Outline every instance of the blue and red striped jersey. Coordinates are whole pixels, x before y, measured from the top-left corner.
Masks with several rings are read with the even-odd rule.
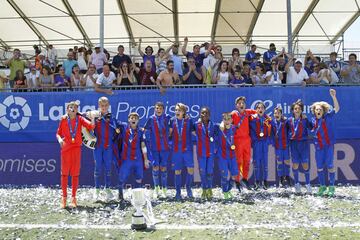
[[[126,123],[122,123],[121,133],[122,137],[122,151],[121,156],[122,160],[139,160],[137,159],[143,160],[142,156],[141,143],[142,142],[144,142],[144,132],[140,128],[132,129],[131,129],[130,125]]]
[[[175,117],[172,117],[169,123],[169,128],[172,129],[172,137],[171,135],[172,143],[172,148],[174,152],[179,152],[192,151],[192,139],[193,123],[192,119],[188,118],[184,118],[180,120]]]
[[[165,114],[164,114],[160,116],[154,115],[148,118],[144,126],[145,130],[150,132],[149,136],[150,136],[148,143],[151,151],[162,151],[166,150],[166,151],[170,150],[169,141],[168,136],[169,138],[169,126],[170,116]]]
[[[231,146],[235,146],[234,143],[234,138],[236,130],[236,129],[233,125],[228,129],[221,130],[220,128],[220,124],[216,124],[214,128],[215,130],[215,136],[216,136],[215,140],[217,151],[217,155],[222,158],[225,159],[230,159],[235,157],[235,149],[231,149]]]
[[[211,120],[207,125],[198,120],[194,125],[195,132],[196,134],[197,152],[197,156],[200,157],[209,157],[214,154],[215,148],[215,138],[216,140],[215,133],[214,124]]]
[[[271,122],[272,128],[272,134],[274,146],[277,149],[285,149],[289,146],[288,131],[288,127],[287,122],[284,118],[279,121],[275,119],[274,118]]]
[[[310,121],[306,118],[303,118],[302,116],[298,119],[293,118],[295,117],[291,117],[287,119],[287,123],[289,127],[288,136],[290,140],[300,141],[307,140],[308,138],[308,129],[312,128],[311,127]]]
[[[327,113],[320,119],[313,117],[311,123],[312,127],[311,134],[314,138],[314,142],[315,146],[317,149],[321,149],[325,146],[330,146],[334,144],[335,144],[335,123],[334,119],[335,111],[331,110],[331,111]]]
[[[265,115],[261,117],[257,114],[252,114],[249,119],[250,121],[250,134],[252,141],[262,141],[266,140],[269,141],[271,136],[271,122],[269,117],[265,116]]]
[[[102,148],[106,149],[113,144],[114,136],[116,134],[115,129],[119,127],[119,124],[116,119],[112,117],[108,118],[100,117],[102,118],[97,118],[95,121],[95,125],[94,134],[97,138],[97,142],[96,143],[95,148]]]

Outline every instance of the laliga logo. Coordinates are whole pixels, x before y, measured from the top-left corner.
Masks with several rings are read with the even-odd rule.
[[[4,127],[9,129],[9,131],[17,131],[26,128],[32,115],[32,114],[31,110],[25,99],[21,97],[14,97],[13,95],[9,95],[3,102],[4,103],[0,103],[0,122]]]

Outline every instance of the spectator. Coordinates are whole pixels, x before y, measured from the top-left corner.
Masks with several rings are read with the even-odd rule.
[[[0,71],[0,92],[4,91],[5,88],[7,88],[7,84],[9,80],[5,73],[2,71]]]
[[[203,78],[201,68],[196,66],[195,61],[196,60],[192,57],[190,57],[187,59],[187,63],[188,67],[184,69],[183,83],[186,84],[203,84]]]
[[[229,61],[229,66],[232,72],[234,72],[238,69],[242,69],[243,67],[243,61],[240,56],[240,53],[238,48],[233,48],[232,51],[232,56]]]
[[[46,55],[46,60],[49,61],[50,65],[52,69],[55,69],[57,64],[57,51],[53,46],[51,43],[49,46],[48,44],[48,48],[47,46],[45,57]]]
[[[183,74],[183,62],[182,57],[178,55],[179,45],[177,44],[173,44],[171,49],[172,51],[172,55],[170,55],[170,59],[174,62],[174,72],[175,70],[178,74],[181,81],[182,80]]]
[[[167,87],[170,87],[177,83],[179,83],[179,77],[178,73],[174,71],[174,63],[172,60],[168,60],[166,64],[167,66],[166,70],[162,71],[159,75],[156,81],[157,86],[159,87],[160,91],[162,94],[165,93]]]
[[[41,50],[37,49],[35,51],[35,57],[34,55],[35,59],[34,61],[35,63],[35,67],[37,71],[41,72],[42,68],[42,63],[40,58]]]
[[[39,85],[39,79],[40,73],[36,70],[35,66],[31,66],[30,68],[30,72],[27,75],[27,80],[28,88],[35,89],[33,90],[38,89]]]
[[[88,67],[91,60],[91,56],[93,52],[90,48],[89,50],[86,51],[85,54],[84,58],[86,62],[86,63]]]
[[[276,51],[276,47],[274,43],[270,43],[268,51],[264,52],[263,57],[263,61],[266,71],[270,71],[272,68],[271,63],[272,65],[272,59],[277,56]]]
[[[294,58],[290,58],[288,62],[285,67],[285,71],[287,74],[286,84],[297,85],[306,85],[306,81],[310,78],[309,77],[307,73],[303,67],[301,60],[296,60],[294,66],[291,66],[294,61]]]
[[[251,66],[254,61],[255,63],[256,59],[256,51],[257,47],[254,43],[252,46],[251,44],[251,48],[246,54],[245,59],[245,63],[250,65]]]
[[[217,71],[220,61],[224,60],[223,59],[222,51],[222,47],[220,45],[216,45],[213,50],[211,50],[209,55],[204,59],[203,64],[204,69],[205,67],[206,73],[204,79],[204,83],[207,84],[211,84],[212,82],[212,76],[215,71]]]
[[[152,70],[152,64],[151,60],[147,60],[144,64],[145,68],[140,68],[132,66],[132,71],[137,73],[140,79],[139,81],[141,85],[153,85],[157,83],[155,82],[158,76],[154,70]]]
[[[321,61],[320,57],[315,57],[311,51],[309,50],[308,50],[305,57],[304,62],[304,68],[308,75],[312,75],[310,74],[313,73],[314,70],[313,67],[314,64],[319,64]]]
[[[343,82],[349,84],[355,84],[353,83],[359,84],[360,82],[360,67],[358,63],[356,62],[357,58],[356,54],[352,53],[349,56],[349,65],[344,66],[342,70],[341,71],[341,75],[343,78]]]
[[[75,88],[79,88],[80,86],[81,81],[82,77],[82,73],[81,75],[79,67],[78,65],[74,65],[72,70],[72,74],[70,79],[71,83],[71,87]]]
[[[103,71],[99,76],[96,81],[95,87],[95,91],[101,93],[103,93],[111,95],[113,94],[111,87],[113,86],[113,83],[116,79],[116,77],[114,73],[110,71],[110,68],[108,64],[104,64],[103,69]]]
[[[15,89],[20,92],[26,91],[27,85],[27,81],[26,77],[21,69],[17,70],[14,80],[15,85],[14,86]]]
[[[239,67],[237,68],[236,68],[234,72],[234,76],[230,82],[230,86],[235,87],[239,87],[241,85],[245,85],[245,81],[243,77],[241,75],[241,71]]]
[[[265,77],[266,83],[268,83],[270,85],[275,85],[282,84],[283,75],[281,71],[280,72],[278,68],[278,64],[277,62],[273,60],[271,63],[271,69],[269,72],[268,70]]]
[[[161,48],[159,48],[156,59],[155,58],[156,69],[156,73],[158,74],[163,71],[167,68],[167,64],[166,64],[169,59],[169,54],[167,53],[171,50],[169,48],[165,53],[165,49]]]
[[[251,76],[251,69],[249,65],[247,64],[245,64],[243,68],[242,75],[243,78],[245,82],[245,84],[249,84],[253,85],[253,82]]]
[[[326,64],[322,62],[319,65],[320,70],[318,74],[318,83],[324,85],[328,85],[334,82],[332,78],[331,69],[330,70]]]
[[[102,51],[101,52],[101,47],[99,43],[95,48],[95,53],[94,51],[91,55],[91,58],[89,64],[93,64],[96,66],[96,70],[98,74],[100,74],[102,73],[104,64],[107,64],[108,61],[107,60],[106,54]]]
[[[65,71],[64,67],[60,67],[59,69],[59,73],[54,75],[54,83],[55,87],[60,87],[64,89],[65,91],[65,87],[70,86],[70,78],[65,75]]]
[[[93,91],[98,77],[98,75],[96,72],[96,68],[94,64],[90,64],[88,68],[88,70],[85,75],[84,74],[81,83],[81,85],[86,87],[85,91]]]
[[[136,84],[136,79],[133,73],[134,72],[130,70],[130,66],[127,62],[123,62],[120,66],[120,69],[118,70],[117,85],[129,86],[130,85]]]
[[[14,79],[17,71],[20,70],[24,73],[24,70],[26,66],[29,66],[30,68],[30,62],[26,59],[25,61],[21,60],[21,51],[18,49],[14,49],[13,53],[13,57],[4,62],[5,65],[9,66],[10,70],[9,81],[10,85],[10,89],[14,87]],[[24,57],[26,56],[24,55],[23,55]]]
[[[113,57],[111,69],[117,74],[119,72],[117,72],[120,66],[123,62],[125,62],[130,65],[132,64],[132,62],[129,56],[125,54],[124,53],[124,47],[123,45],[119,45],[118,48],[118,53],[117,55]]]
[[[227,61],[226,60],[222,60],[219,64],[219,66],[217,70],[213,75],[213,82],[214,84],[223,85],[228,85],[230,80],[232,77],[230,72],[229,71],[229,65]]]
[[[85,59],[86,48],[84,47],[80,47],[78,50],[77,56],[77,60],[80,71],[81,74],[85,74],[87,71],[88,67],[86,62]]]
[[[188,42],[188,38],[186,36],[184,39],[184,44],[182,48],[182,52],[184,56],[188,59],[189,57],[193,57],[195,60],[195,64],[198,68],[199,67],[203,66],[203,61],[208,55],[210,53],[211,45],[209,45],[209,48],[204,52],[206,53],[200,53],[200,46],[198,45],[194,45],[193,50],[193,52],[189,52],[186,50]]]
[[[78,61],[74,60],[74,52],[70,51],[69,51],[67,55],[67,60],[64,61],[62,66],[64,67],[65,71],[65,76],[66,76],[70,79],[72,72],[73,66],[78,63],[76,62]]]
[[[266,72],[264,64],[260,63],[261,64],[257,64],[255,68],[255,71],[252,72],[252,80],[254,85],[264,84],[266,81]]]
[[[334,71],[338,78],[340,78],[341,67],[341,63],[338,61],[337,60],[337,54],[336,52],[332,52],[331,54],[330,52],[330,60],[331,61],[327,62],[327,66]]]
[[[286,84],[287,73],[285,71],[286,64],[287,62],[285,57],[286,55],[284,54],[276,58],[277,59],[278,67],[279,71],[282,72],[283,77],[282,81],[282,84]]]
[[[141,46],[142,40],[140,37],[138,47],[138,51],[142,58],[143,58],[143,62],[144,64],[143,68],[145,68],[145,63],[147,60],[151,61],[152,65],[151,71],[155,71],[156,73],[156,67],[155,60],[156,56],[151,54],[153,54],[153,48],[151,46],[147,46],[145,49],[145,53],[141,50]]]
[[[44,66],[42,70],[42,74],[40,74],[39,81],[40,86],[43,90],[48,91],[52,90],[51,89],[54,85],[54,77],[51,70],[49,66]]]

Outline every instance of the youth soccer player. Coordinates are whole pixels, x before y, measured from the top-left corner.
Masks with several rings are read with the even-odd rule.
[[[150,138],[148,142],[151,153],[153,184],[154,182],[154,195],[156,199],[160,193],[160,185],[162,188],[162,193],[163,197],[166,197],[167,189],[167,168],[169,157],[170,151],[170,147],[168,138],[169,134],[169,126],[170,116],[164,113],[164,104],[161,102],[156,102],[154,109],[154,115],[148,118],[146,122],[144,127],[146,132],[148,131]],[[160,179],[159,174],[161,177]]]
[[[62,193],[61,204],[61,208],[65,208],[67,204],[67,196],[68,176],[70,175],[72,178],[72,194],[71,207],[77,207],[76,193],[78,188],[80,171],[81,151],[82,137],[81,132],[81,128],[84,127],[88,129],[89,131],[94,129],[94,122],[89,121],[83,117],[77,114],[78,112],[78,107],[80,103],[77,101],[73,101],[67,104],[67,114],[62,117],[60,121],[56,136],[61,148],[61,183]]]
[[[281,107],[275,107],[274,112],[274,118],[272,122],[271,121],[272,127],[272,136],[274,140],[272,141],[275,148],[276,163],[277,169],[277,174],[280,179],[280,184],[284,187],[290,185],[290,157],[289,148],[288,131],[288,127],[286,119],[283,115]]]
[[[221,175],[221,185],[223,194],[225,200],[231,199],[233,197],[231,193],[232,184],[235,180],[238,174],[238,168],[235,155],[235,151],[236,147],[234,137],[236,129],[232,124],[232,120],[231,113],[222,113],[222,122],[218,125],[216,125],[216,130],[217,151],[219,168]]]
[[[95,165],[94,172],[95,188],[95,192],[94,196],[97,202],[100,197],[100,177],[103,170],[104,170],[105,182],[106,200],[109,200],[113,198],[110,188],[111,176],[111,165],[113,157],[113,147],[112,149],[113,142],[118,134],[120,133],[120,129],[118,128],[116,119],[109,112],[109,102],[108,98],[104,97],[100,97],[98,101],[98,105],[100,112],[100,117],[95,119],[95,128],[94,133],[97,138],[97,140],[93,154],[94,154]]]
[[[128,123],[123,123],[121,131],[122,137],[122,150],[121,155],[122,161],[119,174],[119,201],[123,200],[123,191],[124,185],[130,175],[134,174],[135,178],[135,188],[141,187],[143,176],[144,167],[149,169],[149,161],[147,155],[147,150],[144,139],[144,134],[143,130],[138,127],[139,115],[135,112],[133,112],[128,115]]]
[[[308,195],[309,193],[310,195],[312,191],[310,183],[309,162],[309,154],[308,129],[310,126],[309,121],[303,113],[304,109],[304,105],[301,100],[297,100],[297,101],[293,103],[291,107],[291,111],[293,116],[287,119],[287,122],[289,127],[288,136],[290,140],[290,146],[292,162],[292,169],[294,177],[295,187],[295,192],[300,194],[301,190],[301,186],[299,182],[299,165],[301,165],[304,171],[305,177],[305,184]]]
[[[311,132],[314,137],[315,151],[315,155],[317,167],[317,171],[320,185],[318,193],[319,196],[327,195],[331,197],[334,195],[335,191],[334,183],[335,183],[334,151],[335,138],[334,134],[335,126],[334,115],[340,110],[340,106],[336,97],[336,92],[334,89],[330,89],[330,95],[332,98],[334,106],[332,111],[330,109],[330,105],[326,102],[316,102],[311,105],[311,110],[314,115],[312,122],[312,128]],[[329,176],[329,187],[330,188],[326,189],[324,168],[328,168],[327,169]]]
[[[243,96],[239,96],[241,97],[236,98],[235,102],[236,110],[232,111],[231,114],[233,122],[232,124],[235,126],[236,130],[235,134],[234,141],[236,148],[235,150],[237,163],[239,169],[239,174],[236,179],[236,184],[240,192],[240,179],[242,176],[241,184],[250,191],[251,188],[248,181],[249,175],[250,164],[251,152],[251,141],[249,129],[249,119],[250,115],[256,113],[256,111],[250,109],[246,109],[246,98]]]
[[[197,156],[199,164],[200,174],[201,180],[202,192],[201,199],[211,199],[213,195],[212,192],[213,174],[214,162],[215,140],[214,123],[210,119],[210,111],[208,107],[202,107],[200,113],[200,117],[198,121],[194,125],[194,132],[196,136],[197,148]]]
[[[187,106],[181,103],[177,103],[175,107],[175,116],[171,119],[169,124],[170,128],[170,132],[169,133],[171,137],[173,145],[172,148],[172,166],[175,173],[176,200],[181,200],[181,195],[182,177],[181,175],[183,167],[186,167],[187,171],[186,180],[186,189],[188,198],[193,198],[192,189],[193,180],[194,166],[192,147],[192,136],[193,124],[191,119],[186,116]]]
[[[271,118],[265,115],[265,104],[262,102],[258,102],[255,106],[256,110],[256,114],[250,115],[250,132],[252,141],[253,155],[254,162],[255,180],[255,190],[259,189],[262,184],[263,189],[266,190],[268,189],[268,184],[267,180],[268,176],[268,148],[270,143],[271,131]]]

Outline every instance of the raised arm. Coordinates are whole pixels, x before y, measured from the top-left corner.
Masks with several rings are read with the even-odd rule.
[[[185,37],[184,39],[184,43],[182,47],[182,52],[184,56],[186,56],[188,52],[187,52],[186,48],[187,50],[188,38],[189,37]]]
[[[330,95],[332,98],[334,106],[334,110],[336,114],[340,109],[340,106],[337,99],[336,94],[336,90],[334,89],[330,89]]]
[[[288,61],[288,62],[285,66],[285,72],[288,73],[291,65],[292,65],[294,59],[293,58],[292,56]]]
[[[145,55],[143,51],[141,49],[141,44],[142,40],[140,37],[138,45],[138,51],[142,58],[144,55]]]

